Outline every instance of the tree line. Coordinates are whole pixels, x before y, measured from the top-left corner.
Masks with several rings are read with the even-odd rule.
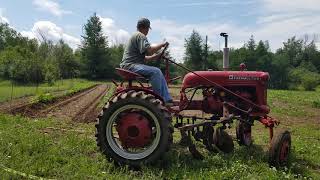
[[[239,66],[241,63],[245,63],[248,70],[269,72],[270,76],[269,87],[276,89],[287,89],[314,90],[320,83],[320,52],[317,48],[314,39],[310,39],[310,37],[306,35],[304,39],[299,39],[293,37],[284,42],[282,47],[278,49],[273,53],[270,49],[269,42],[260,40],[257,44],[253,36],[240,48],[230,48],[230,70],[240,70]],[[222,64],[223,52],[220,50],[213,51],[207,46],[202,37],[197,31],[193,31],[190,36],[185,41],[185,48],[186,48],[184,60],[185,65],[194,70],[207,70],[207,69],[218,70],[222,70]]]
[[[103,35],[101,24],[101,22],[95,13],[87,22],[84,26],[85,32],[82,38],[81,45],[75,50],[62,40],[56,43],[49,40],[39,32],[40,39],[30,39],[21,35],[20,33],[13,29],[7,24],[0,24],[0,78],[12,80],[19,83],[38,83],[47,82],[51,84],[57,80],[80,77],[90,79],[107,79],[117,77],[113,69],[118,66],[121,60],[124,49],[124,45],[115,45],[109,48],[107,37]]]
[[[59,79],[63,79],[80,77],[90,79],[117,79],[120,77],[115,73],[114,68],[119,66],[124,50],[124,45],[117,45],[109,46],[108,39],[103,33],[101,22],[97,15],[93,14],[87,21],[84,26],[84,33],[81,37],[81,45],[75,50],[62,40],[56,43],[52,42],[40,34],[41,39],[28,39],[13,29],[7,24],[0,24],[0,79],[7,79],[22,83],[38,83],[45,82],[52,83]],[[271,53],[268,41],[260,41],[257,43],[252,36],[241,48],[232,48],[230,51],[230,70],[239,70],[239,64],[244,62],[247,66],[247,70],[257,70],[266,71],[270,73],[271,78],[269,82],[269,87],[279,89],[294,89],[313,90],[320,84],[320,53],[317,48],[314,41],[307,38],[301,39],[293,37],[284,42],[282,47]],[[222,58],[223,52],[220,50],[212,50],[205,42],[200,34],[194,30],[189,37],[185,39],[185,54],[182,64],[194,70],[208,70],[206,69],[218,70],[222,70]],[[173,66],[170,66],[170,71],[173,76],[183,75],[185,72]],[[154,61],[150,65],[158,66],[163,69],[164,65],[159,61]],[[171,56],[169,51],[168,56]]]

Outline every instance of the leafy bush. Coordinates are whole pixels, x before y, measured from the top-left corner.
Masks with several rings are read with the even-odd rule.
[[[320,108],[320,101],[313,101],[312,103],[312,107],[316,108]]]
[[[315,90],[316,88],[319,84],[320,80],[320,76],[318,73],[312,72],[302,67],[297,67],[299,68],[292,69],[289,73],[290,84],[289,88],[291,89],[306,90]]]
[[[80,67],[78,61],[73,53],[73,50],[66,43],[61,40],[58,42],[49,41],[44,41],[40,43],[34,39],[29,39],[22,36],[7,25],[0,23],[0,77],[24,83],[41,83],[47,81],[51,86],[57,79],[64,78],[74,78],[79,76]]]
[[[48,93],[44,93],[46,94],[41,94],[37,96],[36,97],[34,101],[37,102],[46,104],[47,103],[52,102],[55,98],[52,94]]]

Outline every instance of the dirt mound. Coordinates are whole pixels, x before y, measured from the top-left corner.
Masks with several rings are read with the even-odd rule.
[[[30,98],[19,99],[15,102],[11,104],[5,104],[0,105],[0,111],[9,113],[14,114],[19,114],[33,118],[38,117],[53,117],[61,119],[71,119],[77,122],[90,122],[95,120],[95,118],[100,110],[97,108],[100,101],[104,96],[108,90],[109,86],[105,84],[101,84],[89,88],[75,94],[71,96],[66,96],[59,98],[54,102],[50,104],[46,104],[36,103],[34,104],[30,103]]]
[[[0,112],[7,113],[13,111],[15,109],[17,109],[27,105],[30,104],[32,98],[30,97],[20,97],[22,98],[14,99],[11,101],[4,102],[0,104]]]
[[[97,116],[98,110],[95,108],[97,107],[99,103],[101,98],[105,95],[108,88],[108,86],[106,85],[99,85],[92,89],[83,93],[82,93],[80,97],[73,98],[71,97],[72,100],[68,99],[67,100],[56,105],[50,108],[40,112],[40,116],[52,117],[63,118],[61,119],[66,119],[70,118],[78,122],[89,122],[94,121],[96,116]]]

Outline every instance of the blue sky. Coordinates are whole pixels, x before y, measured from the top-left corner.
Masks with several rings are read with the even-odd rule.
[[[137,19],[141,17],[148,17],[151,21],[152,30],[148,36],[151,43],[156,43],[165,39],[170,42],[171,47],[171,51],[178,60],[182,59],[184,51],[184,39],[189,36],[193,29],[197,30],[202,36],[209,35],[209,43],[212,49],[219,49],[222,44],[223,40],[218,34],[223,31],[230,33],[230,46],[235,47],[240,47],[253,34],[256,40],[268,40],[273,51],[281,46],[282,42],[293,36],[301,38],[306,34],[316,38],[318,45],[318,33],[320,33],[320,0],[219,0],[215,1],[203,0],[192,1],[190,0],[164,0],[160,1],[148,0],[93,0],[89,1],[81,0],[9,0],[0,0],[0,22],[7,22],[14,28],[20,32],[25,36],[32,38],[39,38],[39,31],[49,39],[56,41],[62,38],[74,48],[80,43],[83,25],[92,14],[96,12],[103,22],[104,33],[109,37],[110,44],[124,43],[135,29]]]

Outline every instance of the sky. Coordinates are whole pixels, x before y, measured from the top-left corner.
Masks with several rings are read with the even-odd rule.
[[[204,37],[208,35],[208,43],[212,50],[218,50],[222,48],[224,40],[219,36],[220,32],[227,32],[229,35],[229,46],[236,48],[240,47],[253,35],[256,40],[268,40],[272,52],[282,46],[283,42],[292,36],[296,36],[301,39],[307,34],[316,40],[316,44],[320,48],[319,36],[320,32],[320,0],[206,0],[163,0],[159,1],[149,0],[56,0],[0,0],[0,22],[4,22],[9,24],[13,28],[20,32],[23,36],[41,39],[39,34],[43,34],[46,38],[55,42],[62,39],[74,49],[78,47],[81,42],[81,35],[83,35],[83,25],[87,22],[88,18],[96,12],[101,19],[104,33],[108,38],[109,44],[112,45],[126,42],[132,33],[136,31],[136,24],[138,19],[142,17],[147,17],[151,22],[152,30],[148,33],[148,38],[151,43],[157,43],[167,40],[170,44],[170,51],[175,58],[179,61],[183,59],[185,38],[189,37],[193,29],[197,31]]]

